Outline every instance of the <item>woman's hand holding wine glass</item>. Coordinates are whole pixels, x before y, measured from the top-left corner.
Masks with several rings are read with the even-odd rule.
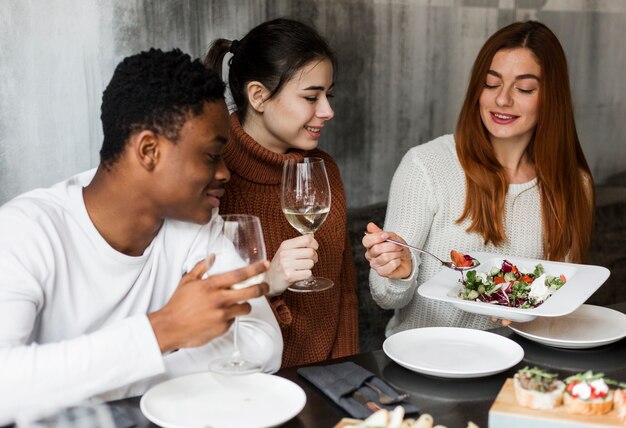
[[[286,160],[283,169],[281,202],[283,212],[290,225],[304,235],[312,235],[323,223],[330,212],[331,202],[331,190],[323,159],[317,158],[305,158],[300,162],[293,160]],[[334,285],[332,281],[326,278],[316,277],[311,277],[307,279],[295,282],[287,288],[292,291],[303,292],[322,291],[330,288]]]
[[[310,278],[312,275],[312,268],[318,260],[317,250],[319,245],[313,236],[307,234],[283,241],[274,255],[269,269],[266,276],[268,284],[270,285],[269,296],[274,296],[282,294],[292,283]]]

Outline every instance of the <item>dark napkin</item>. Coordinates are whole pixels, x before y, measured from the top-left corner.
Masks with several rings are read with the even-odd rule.
[[[379,404],[377,393],[365,385],[364,381],[369,381],[383,391],[393,397],[398,397],[398,393],[383,381],[367,370],[352,362],[347,362],[330,365],[306,367],[297,369],[298,374],[313,384],[354,418],[364,419],[371,415],[372,411],[352,397],[352,393],[357,390],[382,408],[392,410],[399,405],[403,406],[407,414],[419,412],[417,407],[405,401],[397,404],[385,405]]]

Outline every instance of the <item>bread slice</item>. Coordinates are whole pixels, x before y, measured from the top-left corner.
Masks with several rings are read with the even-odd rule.
[[[626,389],[617,389],[614,394],[614,406],[617,412],[618,417],[622,422],[626,423]]]
[[[563,399],[565,407],[567,411],[574,414],[591,415],[597,415],[609,413],[613,408],[613,391],[609,390],[606,397],[589,400],[584,400],[572,397],[569,393],[565,393]]]
[[[543,392],[527,389],[522,386],[517,376],[514,379],[514,389],[516,398],[519,404],[522,406],[534,409],[552,409],[561,405],[563,400],[563,396],[565,385],[562,381],[557,381],[558,387],[550,392]]]
[[[338,423],[333,426],[333,428],[347,428],[355,426],[364,421],[350,418],[342,418]]]

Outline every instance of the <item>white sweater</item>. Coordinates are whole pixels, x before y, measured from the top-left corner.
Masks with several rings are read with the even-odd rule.
[[[210,360],[232,353],[232,336],[230,332],[202,347],[177,351],[163,356],[146,314],[162,308],[176,289],[182,275],[191,269],[221,237],[211,226],[221,220],[215,211],[212,222],[204,226],[175,221],[166,221],[153,241],[141,256],[133,257],[117,252],[100,235],[90,220],[83,201],[82,188],[93,176],[93,170],[46,189],[40,189],[22,195],[0,207],[0,426],[25,413],[61,407],[97,395],[107,400],[142,394],[150,386],[165,379],[193,372],[207,371]],[[279,370],[282,350],[282,336],[266,298],[251,300],[252,312],[241,319],[239,341],[243,356],[250,355],[264,363],[266,372]],[[212,271],[225,270],[218,258]]]
[[[527,183],[509,185],[505,203],[505,229],[508,240],[502,246],[484,245],[481,235],[465,232],[471,222],[455,223],[462,213],[466,197],[464,172],[458,159],[453,135],[445,135],[426,144],[417,146],[408,151],[395,173],[391,185],[384,229],[395,232],[411,244],[429,251],[444,260],[450,260],[450,250],[454,249],[466,253],[482,251],[521,257],[542,258],[543,253],[540,196],[536,178]],[[414,256],[414,267],[412,275],[404,280],[390,280],[379,276],[373,269],[370,273],[370,287],[373,298],[382,308],[396,310],[386,329],[387,336],[406,329],[433,326],[451,326],[484,329],[495,328],[488,317],[472,314],[458,309],[450,304],[424,298],[418,294],[417,288],[440,270],[440,262],[428,256]]]

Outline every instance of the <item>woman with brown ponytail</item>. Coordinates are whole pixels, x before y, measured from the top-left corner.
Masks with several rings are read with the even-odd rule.
[[[386,331],[387,335],[410,328],[430,326],[451,326],[483,329],[494,328],[488,317],[464,312],[446,303],[425,299],[417,294],[417,287],[439,271],[439,263],[431,259],[412,257],[406,249],[383,241],[390,236],[425,249],[446,260],[453,248],[468,253],[482,251],[523,257],[575,262],[584,261],[590,242],[593,224],[594,200],[593,181],[576,132],[565,54],[556,36],[540,22],[515,22],[499,30],[489,38],[480,51],[473,67],[467,92],[454,135],[446,135],[412,149],[406,154],[396,172],[391,186],[384,232],[371,222],[363,242],[371,268],[370,287],[374,299],[381,307],[396,309]]]
[[[222,156],[232,174],[220,207],[220,213],[249,213],[260,217],[271,265],[266,279],[270,286],[270,302],[283,333],[284,345],[282,367],[306,364],[358,353],[358,337],[356,279],[346,225],[346,204],[343,186],[338,168],[331,156],[317,148],[324,124],[335,115],[328,100],[332,97],[336,67],[335,57],[327,43],[313,28],[294,20],[277,19],[258,25],[239,41],[216,39],[209,50],[204,64],[217,71],[221,71],[224,57],[230,52],[228,82],[235,109],[230,118],[231,131]],[[304,156],[323,158],[331,184],[332,204],[328,218],[313,236],[302,236],[290,226],[282,212],[280,201],[282,169],[287,158],[301,160]],[[331,289],[314,293],[298,293],[285,290],[292,283],[313,275],[331,279],[335,283]]]

